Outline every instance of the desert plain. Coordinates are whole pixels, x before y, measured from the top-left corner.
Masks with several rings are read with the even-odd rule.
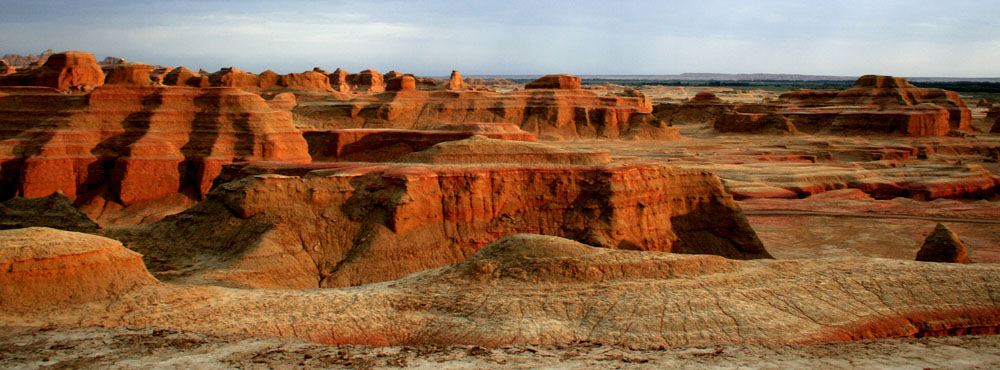
[[[523,81],[463,77],[457,70],[445,79],[396,72],[315,70],[284,75],[227,68],[214,72],[144,64],[71,51],[0,65],[0,363],[10,367],[127,368],[143,366],[224,368],[371,367],[764,367],[899,367],[990,368],[1000,363],[1000,203],[1000,105],[988,98],[931,87],[892,76],[865,75],[839,88],[774,90],[656,84],[592,83],[573,75],[554,74]]]

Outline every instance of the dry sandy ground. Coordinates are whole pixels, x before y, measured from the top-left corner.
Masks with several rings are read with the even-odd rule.
[[[180,368],[218,369],[379,368],[473,369],[494,368],[537,368],[560,369],[595,368],[730,368],[753,369],[817,368],[826,369],[851,368],[908,369],[988,369],[1000,367],[1000,335],[887,339],[883,340],[795,345],[731,345],[702,348],[669,348],[654,350],[631,350],[627,348],[591,343],[576,343],[554,346],[510,346],[498,348],[485,348],[472,346],[418,347],[329,346],[291,339],[213,335],[157,329],[99,328],[2,328],[0,332],[0,366],[7,368],[83,369]]]

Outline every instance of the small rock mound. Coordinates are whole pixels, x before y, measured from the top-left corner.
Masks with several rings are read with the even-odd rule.
[[[64,230],[82,232],[92,232],[100,227],[76,208],[64,193],[58,191],[46,197],[36,198],[30,198],[16,197],[0,203],[0,229],[10,229],[30,227],[46,227]]]
[[[944,225],[939,223],[934,230],[925,240],[916,257],[916,261],[933,262],[964,263],[970,263],[971,261],[968,256],[964,242],[960,240],[956,234]]]
[[[36,227],[0,231],[0,311],[11,312],[20,312],[48,308],[56,305],[103,301],[128,293],[138,287],[157,283],[143,265],[141,255],[125,248],[119,241],[93,235]]]
[[[724,101],[711,92],[699,92],[685,104],[701,105],[720,104],[724,103]]]
[[[435,145],[423,151],[412,153],[403,157],[398,161],[408,163],[449,164],[472,163],[535,163],[587,165],[610,163],[610,157],[605,153],[574,153],[541,143],[512,140],[493,139],[483,136],[477,135],[467,139],[443,142]]]
[[[906,78],[899,78],[891,76],[875,75],[865,75],[856,80],[854,87],[882,89],[895,88],[915,88],[915,86],[909,83]]]
[[[705,255],[692,256],[646,251],[628,251],[594,247],[562,237],[531,234],[514,234],[502,238],[482,248],[464,261],[443,269],[443,276],[476,281],[510,279],[531,282],[554,282],[577,283],[617,280],[652,279],[669,279],[732,271],[738,269],[738,263],[719,256]]]
[[[150,75],[154,69],[152,66],[141,63],[129,63],[116,65],[108,75],[106,79],[105,83],[111,85],[142,86],[149,86],[153,84]]]
[[[581,89],[581,78],[567,74],[560,74],[558,75],[547,75],[540,78],[525,85],[525,89]]]

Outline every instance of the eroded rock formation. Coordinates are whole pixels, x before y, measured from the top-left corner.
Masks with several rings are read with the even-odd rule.
[[[958,236],[945,225],[938,223],[932,233],[928,235],[916,256],[916,261],[935,262],[964,263],[970,263],[965,244]]]
[[[197,267],[197,278],[237,286],[303,288],[357,285],[394,279],[413,272],[460,261],[480,247],[507,234],[523,232],[557,235],[608,248],[716,254],[733,258],[763,258],[769,256],[718,179],[708,172],[680,170],[658,165],[592,164],[588,165],[544,164],[546,151],[517,145],[503,147],[508,153],[491,156],[515,161],[527,158],[533,163],[453,164],[430,165],[353,163],[312,164],[303,166],[278,166],[278,172],[293,176],[262,174],[219,185],[203,202],[185,212],[116,236],[149,257],[170,260],[172,265],[197,264],[201,261],[225,261],[219,265]],[[467,163],[457,152],[446,147],[429,151],[422,158],[442,155],[435,163]],[[569,159],[561,163],[593,163],[601,158],[583,157],[580,161]],[[235,165],[225,171],[255,172]],[[192,261],[175,261],[180,256],[199,256]],[[548,156],[558,164],[562,157],[550,152]]]
[[[157,283],[143,265],[142,256],[126,248],[120,242],[97,236],[74,232],[62,231],[41,227],[26,228],[0,231],[0,313],[14,313],[39,311],[44,312],[60,306],[96,302],[107,303],[140,287]]]
[[[533,81],[525,85],[525,89],[581,89],[581,79],[578,77],[566,74],[560,74],[558,75],[547,75]]]
[[[182,192],[197,198],[207,191],[223,164],[243,160],[274,160],[308,162],[307,146],[299,131],[292,126],[291,113],[274,109],[258,96],[233,88],[140,87],[106,85],[86,95],[70,95],[43,88],[0,88],[0,161],[3,169],[0,181],[3,199],[15,196],[38,197],[61,191],[80,205],[94,199],[126,205]]]
[[[70,51],[51,55],[40,69],[28,70],[5,76],[0,77],[0,86],[36,86],[49,87],[61,91],[89,91],[104,83],[105,75],[92,54],[76,51]]]
[[[506,93],[483,91],[400,91],[358,96],[345,100],[333,98],[301,102],[294,111],[296,124],[309,131],[322,131],[334,129],[363,128],[427,129],[443,123],[478,122],[514,123],[526,131],[549,138],[620,138],[675,139],[680,137],[676,130],[650,114],[653,110],[650,101],[642,97],[602,96],[584,89],[538,88]]]

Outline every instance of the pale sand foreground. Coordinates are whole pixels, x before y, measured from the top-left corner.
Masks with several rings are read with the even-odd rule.
[[[352,368],[496,369],[521,368],[573,369],[584,368],[711,368],[778,369],[796,368],[833,369],[877,368],[882,369],[987,369],[1000,367],[1000,335],[909,338],[794,345],[747,345],[735,344],[707,347],[670,347],[660,350],[632,350],[623,347],[588,343],[573,343],[564,345],[483,347],[469,346],[426,347],[408,346],[379,347],[357,346],[331,346],[293,339],[240,336],[221,336],[147,328],[4,328],[0,329],[0,365],[5,368],[101,369],[170,368],[229,369]]]

